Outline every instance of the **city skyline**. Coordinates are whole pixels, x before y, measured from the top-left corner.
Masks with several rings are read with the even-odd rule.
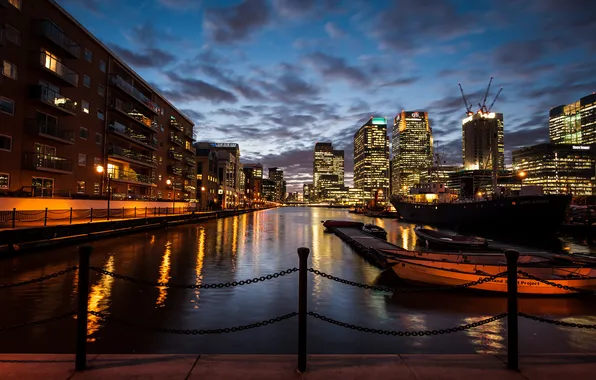
[[[289,191],[299,190],[304,182],[312,182],[312,147],[316,141],[331,141],[338,149],[345,149],[346,185],[352,185],[353,151],[351,136],[371,115],[392,118],[404,109],[419,109],[427,111],[439,149],[450,164],[459,162],[461,154],[461,121],[466,115],[457,84],[461,82],[467,95],[474,104],[480,99],[490,76],[496,77],[492,88],[505,87],[493,111],[504,114],[506,159],[510,164],[512,149],[548,141],[548,113],[550,108],[570,103],[593,92],[596,87],[594,58],[587,58],[596,48],[592,40],[572,37],[592,35],[595,27],[588,18],[596,5],[586,1],[571,1],[560,10],[555,1],[529,1],[521,4],[511,1],[466,4],[461,1],[445,2],[428,7],[424,1],[263,1],[181,1],[163,0],[130,2],[58,0],[69,11],[195,122],[197,139],[222,142],[242,141],[243,162],[256,162],[284,168]],[[404,19],[402,14],[424,13],[424,17]]]

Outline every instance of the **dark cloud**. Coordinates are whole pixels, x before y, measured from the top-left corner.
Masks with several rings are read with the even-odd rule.
[[[114,52],[114,53],[128,64],[136,68],[161,68],[170,64],[176,61],[176,57],[175,56],[157,48],[151,48],[141,51],[136,52],[116,45],[110,45],[110,47]]]
[[[548,142],[549,138],[548,133],[548,125],[542,127],[530,129],[524,129],[516,131],[511,131],[505,134],[505,143],[508,151],[506,154],[507,158],[511,157],[509,151],[541,143]]]
[[[169,8],[171,8],[175,10],[184,11],[190,8],[194,8],[199,6],[201,2],[198,0],[158,0],[159,3]]]
[[[198,68],[211,79],[213,79],[218,83],[227,86],[246,99],[253,101],[264,101],[268,99],[258,90],[253,86],[250,83],[247,79],[236,75],[230,70],[228,70],[224,73],[221,69],[213,65],[199,65]]]
[[[221,108],[213,112],[219,115],[230,117],[230,116],[235,117],[239,119],[247,119],[253,117],[253,112],[246,110],[242,109],[226,108]]]
[[[334,80],[343,80],[351,84],[358,85],[368,85],[369,79],[364,70],[348,64],[344,58],[339,57],[320,52],[315,53],[306,55],[303,59],[306,63],[310,65],[322,75],[325,79]]]
[[[494,57],[497,65],[502,65],[518,67],[533,64],[547,55],[551,51],[549,44],[544,40],[536,40],[518,41],[512,41],[498,47],[494,51]]]
[[[195,110],[189,109],[183,109],[179,111],[192,120],[197,124],[205,120],[206,120],[206,116],[202,113]]]
[[[190,101],[201,100],[210,102],[214,104],[225,103],[235,103],[239,100],[234,94],[230,92],[198,79],[182,78],[178,74],[171,72],[166,73],[166,74],[174,86],[174,88],[164,92],[165,96],[176,101]]]
[[[407,86],[412,84],[415,83],[421,79],[418,77],[407,77],[405,78],[401,78],[393,80],[394,81],[387,82],[381,85],[381,87],[394,87]]]
[[[310,12],[314,8],[316,4],[316,0],[273,0],[273,3],[277,11],[281,14],[285,16],[291,16],[293,17],[302,16]]]
[[[272,101],[282,102],[292,104],[297,104],[296,102],[300,100],[315,100],[321,92],[321,89],[315,85],[307,82],[297,75],[290,73],[286,73],[272,81],[257,80],[257,82],[262,89],[267,92]]]
[[[205,10],[203,26],[213,40],[218,43],[227,44],[236,42],[247,39],[255,32],[269,23],[271,19],[271,10],[269,5],[266,0],[245,0],[240,3],[229,7],[219,8],[209,8]]]
[[[341,38],[345,36],[347,36],[346,35],[345,31],[344,31],[334,23],[332,22],[327,22],[325,25],[325,30],[329,37],[334,38]]]

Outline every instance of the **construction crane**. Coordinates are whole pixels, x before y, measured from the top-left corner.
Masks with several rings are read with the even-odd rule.
[[[494,77],[491,77],[488,85],[483,98],[482,103],[483,104],[478,103],[479,106],[481,111],[487,113],[488,111],[487,112],[486,102],[489,91]]]
[[[497,93],[493,99],[492,103],[490,105],[487,109],[486,112],[489,114],[492,108],[499,96],[503,89],[504,88],[500,88],[500,89]]]
[[[466,106],[467,114],[468,116],[473,114],[472,109],[472,103],[468,104],[468,102],[466,98],[462,87],[461,84],[458,84],[461,92],[462,98],[464,102],[465,108]]]

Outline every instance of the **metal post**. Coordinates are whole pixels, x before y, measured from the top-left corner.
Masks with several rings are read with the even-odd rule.
[[[125,217],[125,209],[126,208],[122,207],[122,219],[126,218]]]
[[[16,214],[16,208],[13,208],[12,217],[12,228],[15,228]]]
[[[147,218],[147,207],[145,207],[145,211],[144,218]]]
[[[302,247],[297,249],[299,258],[299,285],[298,308],[298,365],[297,370],[300,374],[306,372],[307,356],[307,277],[307,266],[308,256],[310,251],[309,248]]]
[[[134,207],[134,218],[138,217],[137,216],[137,209],[138,208]]]
[[[154,217],[157,213],[157,207],[154,207],[154,211],[153,215]]]
[[[111,179],[111,177],[108,173],[108,192],[107,197],[108,195],[107,204],[107,219],[109,222],[110,218],[110,210],[111,192],[111,183],[110,185]]]
[[[47,206],[45,209],[44,220],[44,226],[48,225],[47,224],[48,210]]]
[[[78,285],[78,296],[77,319],[76,351],[75,370],[80,371],[86,369],[86,348],[87,330],[88,308],[90,257],[93,248],[90,246],[84,246],[79,249],[79,262]]]
[[[90,222],[94,221],[93,220],[93,208],[90,208]]]
[[[517,272],[517,263],[519,256],[519,252],[512,250],[507,250],[505,253],[507,261],[507,281],[508,311],[507,330],[508,338],[508,368],[517,371],[519,370],[518,357],[518,325]]]
[[[69,223],[72,224],[73,210],[71,206],[70,208]]]

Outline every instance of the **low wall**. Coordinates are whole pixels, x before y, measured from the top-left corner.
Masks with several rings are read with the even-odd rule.
[[[20,198],[4,197],[0,199],[0,211],[10,211],[14,208],[21,211],[45,210],[46,206],[50,210],[67,210],[71,208],[76,209],[107,209],[107,200],[64,199],[46,198]],[[110,209],[126,208],[127,209],[137,208],[172,207],[174,203],[173,201],[152,202],[142,201],[132,201],[112,200],[110,203]],[[175,202],[175,207],[194,207],[196,203],[180,202]]]

